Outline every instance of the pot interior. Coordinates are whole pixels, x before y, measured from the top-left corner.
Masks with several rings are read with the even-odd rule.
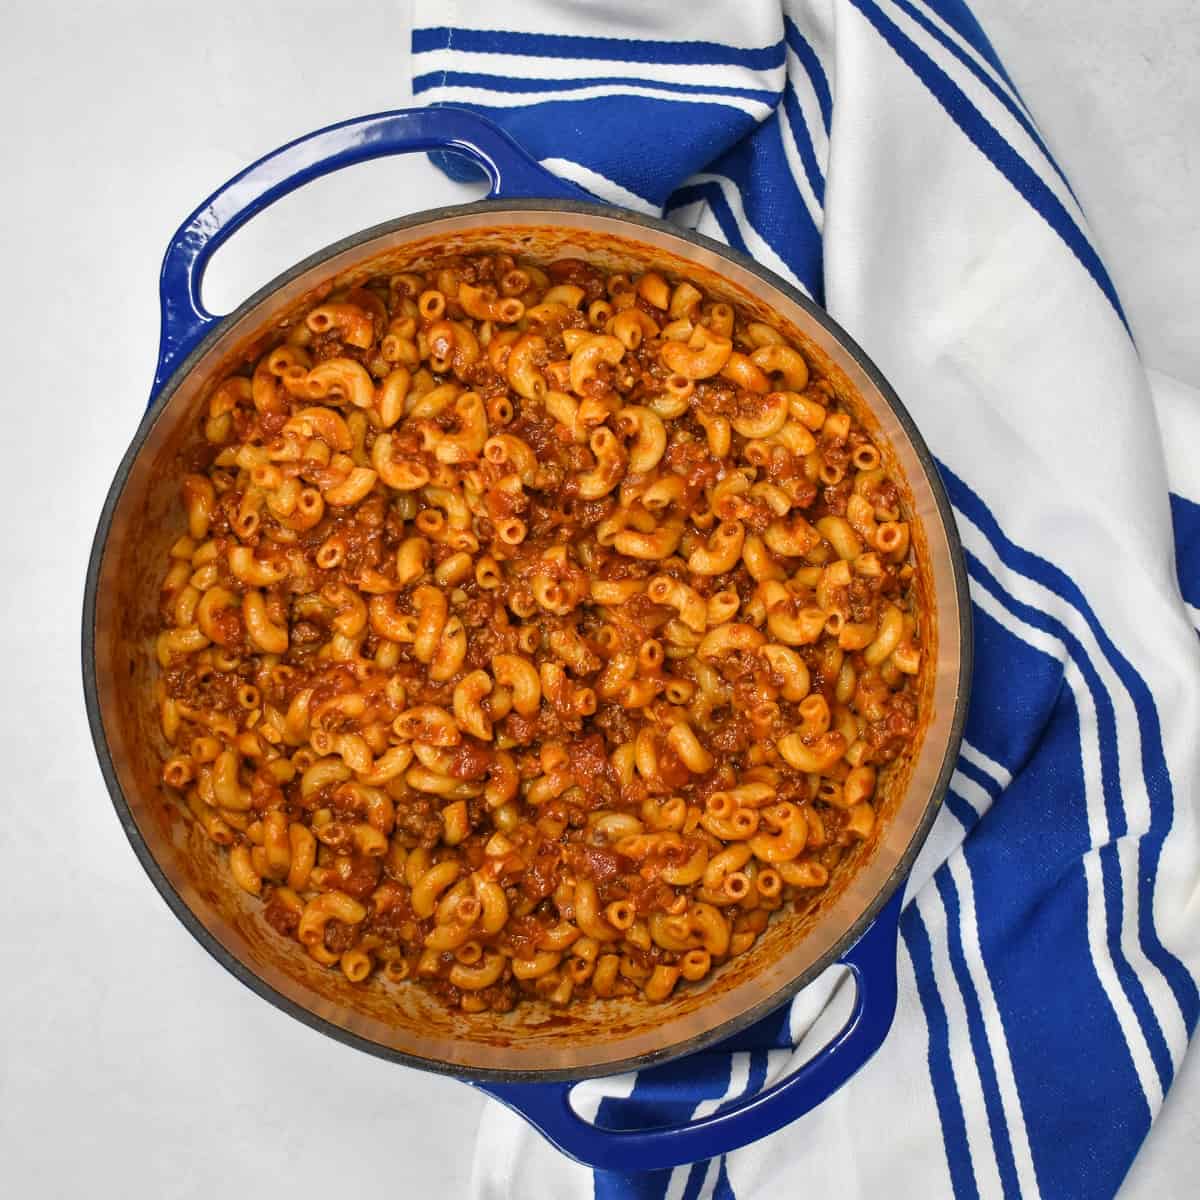
[[[270,285],[224,322],[172,380],[140,429],[109,496],[94,551],[85,616],[85,672],[90,713],[106,778],[136,851],[164,896],[197,937],[233,972],[290,1013],[364,1049],[432,1069],[488,1077],[600,1075],[700,1047],[762,1016],[811,979],[856,937],[907,869],[939,803],[957,748],[965,699],[966,628],[957,542],[931,460],[910,435],[911,423],[861,353],[842,344],[818,311],[751,268],[662,226],[584,206],[499,202],[404,220],[378,228],[323,252]],[[235,887],[224,859],[159,780],[162,741],[154,695],[157,596],[167,549],[186,525],[178,493],[181,457],[199,436],[198,416],[215,381],[260,350],[265,340],[329,291],[454,253],[502,252],[541,261],[566,256],[585,258],[611,271],[656,270],[691,279],[715,297],[742,305],[795,341],[834,385],[843,403],[876,438],[894,475],[907,484],[904,500],[922,572],[925,721],[911,756],[886,774],[876,832],[810,913],[776,920],[754,947],[701,984],[682,987],[665,1006],[634,999],[573,1004],[564,1010],[528,1000],[508,1014],[452,1012],[421,987],[382,981],[357,986],[311,960],[299,944],[276,935],[259,916],[260,902]]]

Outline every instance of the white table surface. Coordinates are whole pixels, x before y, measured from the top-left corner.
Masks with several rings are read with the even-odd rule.
[[[296,1198],[357,1195],[382,1183],[453,1198],[467,1193],[479,1101],[469,1088],[351,1052],[278,1013],[217,967],[180,927],[142,873],[115,819],[90,748],[79,684],[78,635],[83,570],[101,500],[142,410],[157,346],[156,276],[165,240],[198,199],[249,161],[297,134],[338,119],[403,104],[408,96],[409,5],[366,0],[347,5],[212,0],[202,7],[113,0],[85,5],[9,0],[1,47],[0,260],[8,272],[0,303],[0,422],[6,463],[0,474],[0,561],[7,565],[0,600],[0,753],[6,763],[0,825],[0,1190],[17,1200],[64,1196],[195,1197],[282,1192]],[[1200,162],[1200,18],[1194,0],[1148,0],[1122,14],[1084,0],[977,0],[976,7],[1090,212],[1148,362],[1199,386]],[[215,262],[206,298],[217,311],[232,306],[261,281],[349,229],[462,197],[422,159],[364,165],[288,199],[237,237]],[[1192,1196],[1200,1168],[1196,1055],[1127,1186],[1129,1195]]]

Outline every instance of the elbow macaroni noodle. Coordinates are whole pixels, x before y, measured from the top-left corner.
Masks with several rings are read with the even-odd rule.
[[[319,303],[270,350],[216,387],[201,418],[204,449],[180,483],[187,528],[171,548],[162,588],[158,696],[167,756],[162,777],[210,840],[227,849],[231,878],[263,903],[266,921],[351,981],[419,982],[466,1011],[509,1010],[525,996],[553,1002],[638,995],[660,1002],[752,946],[776,911],[813,903],[854,844],[872,836],[879,776],[916,738],[923,630],[907,519],[877,448],[840,405],[832,387],[777,331],[652,270],[632,279],[568,259],[541,265],[485,255],[373,280]]]

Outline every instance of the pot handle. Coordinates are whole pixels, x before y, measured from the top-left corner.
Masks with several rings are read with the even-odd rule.
[[[160,280],[161,332],[159,355],[151,397],[152,403],[168,377],[218,319],[201,303],[201,283],[212,253],[255,214],[312,179],[365,160],[405,153],[439,151],[460,154],[473,161],[491,180],[490,198],[591,199],[585,193],[546,170],[497,125],[470,110],[449,107],[389,111],[344,121],[305,135],[257,160],[203,201],[174,234],[164,257]]]
[[[793,1074],[764,1091],[694,1122],[635,1130],[609,1130],[589,1124],[575,1114],[568,1099],[574,1082],[543,1084],[479,1083],[475,1085],[524,1117],[558,1149],[587,1166],[618,1172],[654,1171],[719,1156],[749,1144],[789,1124],[829,1097],[874,1055],[890,1029],[897,1004],[896,962],[901,886],[856,943],[838,959],[853,972],[857,994],[851,1017],[831,1042]]]

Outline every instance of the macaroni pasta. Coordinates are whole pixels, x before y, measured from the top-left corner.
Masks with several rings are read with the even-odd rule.
[[[157,649],[162,730],[170,749],[161,774],[209,839],[226,849],[232,879],[262,902],[266,921],[349,980],[417,981],[466,1011],[507,1010],[528,995],[556,1003],[639,994],[659,1002],[751,947],[776,911],[813,902],[854,844],[873,835],[878,778],[916,739],[923,636],[907,516],[878,449],[803,355],[773,328],[656,271],[631,278],[570,259],[535,265],[499,255],[453,259],[333,294],[212,392],[201,418],[202,446],[180,484],[186,524],[166,563]]]

